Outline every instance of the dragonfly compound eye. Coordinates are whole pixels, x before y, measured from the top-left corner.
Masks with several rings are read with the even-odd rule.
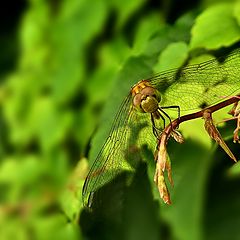
[[[161,99],[161,96],[158,90],[157,89],[150,86],[148,86],[144,88],[140,91],[141,94],[146,96],[150,96],[156,99],[157,102],[159,103]]]
[[[155,88],[148,86],[147,86],[137,93],[133,98],[133,104],[136,109],[141,112],[150,113],[151,113],[155,112],[158,108],[159,107],[158,105],[161,98],[159,93]]]
[[[133,105],[137,110],[141,112],[145,112],[142,108],[141,104],[142,100],[142,94],[141,93],[137,93],[133,98]]]

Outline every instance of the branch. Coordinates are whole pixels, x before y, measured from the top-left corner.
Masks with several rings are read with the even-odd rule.
[[[154,181],[158,187],[161,197],[166,204],[171,204],[171,201],[164,177],[164,172],[166,168],[168,175],[168,179],[173,187],[173,182],[171,174],[171,165],[170,160],[168,157],[166,146],[169,139],[171,135],[177,142],[181,143],[183,142],[183,138],[180,133],[176,131],[179,125],[183,122],[202,117],[205,121],[205,127],[210,137],[214,139],[225,151],[234,161],[237,161],[233,154],[224,141],[221,136],[214,124],[212,118],[212,113],[213,113],[225,107],[234,103],[235,103],[235,107],[239,101],[240,95],[236,95],[219,103],[203,109],[197,112],[190,114],[185,115],[178,118],[171,122],[163,131],[159,139],[157,148],[158,150],[156,157],[156,170],[154,178]],[[240,128],[240,119],[238,125],[234,133],[234,139],[238,139],[236,135],[237,135]]]

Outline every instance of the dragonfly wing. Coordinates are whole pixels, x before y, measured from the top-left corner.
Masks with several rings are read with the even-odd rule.
[[[158,89],[162,95],[161,106],[167,106],[176,105],[180,106],[181,110],[190,110],[202,108],[212,105],[220,101],[224,98],[238,93],[240,86],[240,82],[239,78],[240,72],[240,53],[239,50],[229,55],[222,63],[219,59],[214,59],[200,64],[190,65],[185,67],[180,70],[173,70],[157,75],[150,79],[151,84]]]
[[[151,123],[149,120],[150,117],[149,114],[145,114],[139,113],[133,109],[131,109],[132,98],[130,94],[122,104],[114,120],[109,136],[95,160],[88,174],[84,183],[82,194],[84,206],[89,205],[89,201],[94,192],[107,183],[112,180],[118,175],[124,171],[134,171],[141,157],[140,155],[139,140],[138,142],[140,131],[144,128],[147,133],[149,140],[151,132]],[[152,137],[154,139],[153,134]]]
[[[128,97],[122,104],[114,120],[109,136],[106,140],[101,150],[97,156],[85,180],[82,193],[83,201],[84,205],[88,205],[89,196],[99,188],[106,183],[110,181],[117,175],[118,175],[121,170],[121,165],[122,165],[121,161],[124,157],[122,156],[124,148],[126,148],[124,138],[126,138],[129,133],[129,128],[123,126],[129,121],[130,107],[130,95]]]

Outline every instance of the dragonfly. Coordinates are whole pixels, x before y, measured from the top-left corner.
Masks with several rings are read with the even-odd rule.
[[[82,191],[82,198],[84,206],[91,207],[92,200],[96,191],[125,171],[134,172],[134,169],[138,163],[138,157],[142,144],[146,144],[152,151],[156,150],[157,141],[164,128],[167,120],[171,123],[172,119],[166,111],[176,110],[178,118],[182,111],[192,111],[198,109],[202,109],[217,103],[228,97],[239,93],[240,79],[240,48],[227,55],[197,64],[188,65],[178,69],[174,69],[159,73],[148,79],[141,80],[132,87],[128,95],[121,104],[113,121],[111,129],[107,138],[91,167],[89,172],[85,180]]]

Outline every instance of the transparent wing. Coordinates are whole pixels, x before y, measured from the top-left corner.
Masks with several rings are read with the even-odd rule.
[[[160,103],[161,106],[167,106],[176,105],[180,106],[181,110],[191,110],[199,108],[203,108],[211,105],[223,100],[224,97],[239,93],[240,83],[240,51],[238,50],[230,54],[223,62],[223,59],[214,59],[203,63],[187,66],[179,70],[173,70],[161,73],[149,79],[152,85],[157,88],[162,95],[162,100]]]
[[[198,108],[202,108],[213,104],[232,94],[237,94],[239,90],[240,84],[239,78],[240,74],[240,53],[239,50],[229,55],[226,59],[215,59],[199,64],[186,66],[180,70],[176,69],[156,75],[148,80],[152,86],[158,89],[162,96],[160,106],[169,106],[174,105],[180,106],[181,110],[192,110]],[[154,149],[156,139],[153,137],[150,114],[143,114],[133,110],[131,103],[132,98],[131,93],[122,104],[114,120],[110,134],[93,164],[89,172],[85,181],[82,194],[84,206],[88,204],[89,197],[99,188],[113,179],[124,170],[134,171],[134,166],[137,162],[139,158],[140,146],[145,143],[152,149]]]
[[[152,130],[150,118],[150,114],[140,114],[136,111],[132,109],[132,97],[130,94],[120,107],[112,125],[109,136],[103,146],[92,166],[85,180],[82,193],[84,206],[89,205],[89,199],[91,202],[91,197],[97,189],[114,179],[117,175],[124,171],[134,171],[141,157],[140,154],[140,148],[141,144],[145,143],[152,147],[155,146],[155,139]],[[147,137],[140,137],[139,134],[141,134],[145,131]]]

